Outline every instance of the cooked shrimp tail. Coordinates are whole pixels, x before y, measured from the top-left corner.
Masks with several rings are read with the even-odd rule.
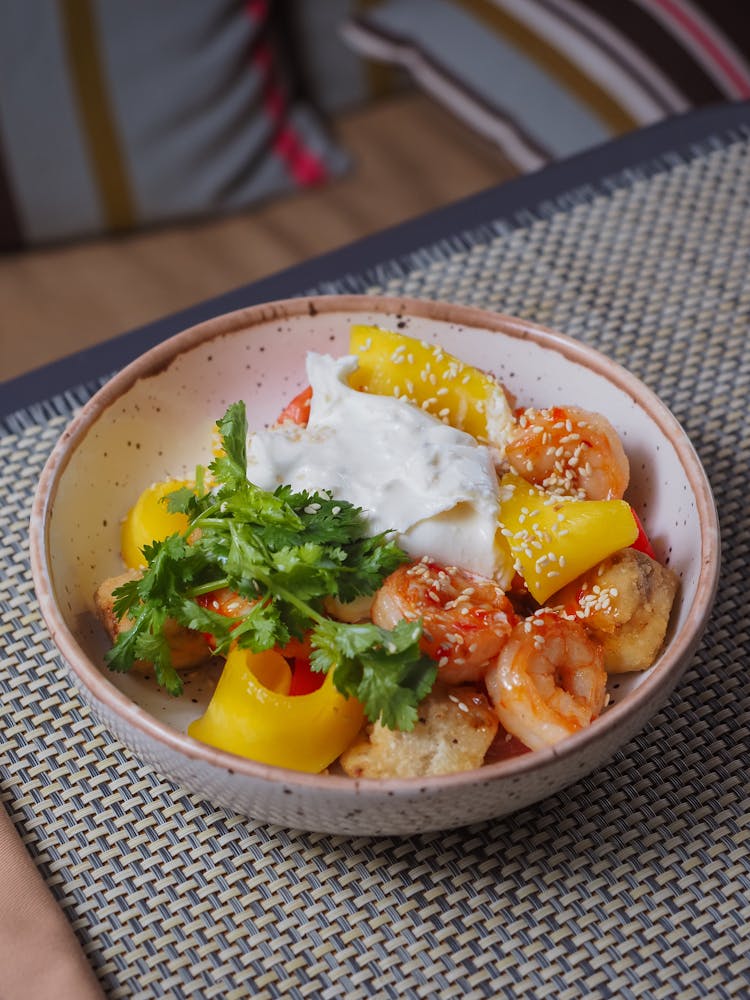
[[[503,728],[531,749],[541,749],[555,744],[591,723],[601,712],[605,704],[607,677],[600,645],[590,638],[581,624],[548,610],[516,624],[496,660],[486,672],[484,681]]]
[[[506,458],[511,468],[521,476],[551,493],[583,499],[601,500],[622,498],[629,483],[629,463],[618,435],[611,423],[602,415],[571,406],[542,409],[529,408],[522,412],[506,446]]]

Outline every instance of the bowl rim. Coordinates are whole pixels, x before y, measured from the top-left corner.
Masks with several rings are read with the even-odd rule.
[[[598,350],[550,328],[514,316],[470,306],[417,298],[351,294],[347,295],[311,295],[259,304],[216,316],[179,332],[134,359],[89,399],[67,425],[48,458],[35,491],[29,529],[32,574],[42,614],[54,642],[77,680],[100,706],[167,750],[234,775],[296,788],[321,789],[332,794],[372,792],[407,795],[432,788],[491,783],[505,778],[516,779],[573,755],[625,724],[650,702],[658,705],[677,683],[699,641],[712,609],[720,573],[720,539],[718,518],[708,478],[688,436],[666,405],[637,377]],[[50,518],[59,482],[76,448],[103,413],[138,381],[158,375],[186,350],[261,323],[320,313],[362,312],[392,316],[407,315],[486,331],[529,341],[549,349],[611,381],[647,413],[673,445],[695,498],[701,532],[701,562],[695,596],[683,626],[642,682],[592,724],[551,747],[454,774],[406,778],[369,779],[330,774],[312,774],[258,762],[200,743],[151,715],[118,689],[85,653],[66,624],[55,599],[48,546]]]

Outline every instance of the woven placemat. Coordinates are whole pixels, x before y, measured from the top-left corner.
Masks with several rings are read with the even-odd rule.
[[[748,314],[750,310],[750,142],[736,135],[641,175],[630,174],[516,227],[502,226],[422,254],[382,274],[381,291],[465,302],[509,312],[564,330],[627,365],[667,402],[690,434],[714,486],[726,542],[723,580],[713,618],[695,661],[669,703],[607,767],[537,806],[496,822],[407,838],[349,840],[252,824],[180,790],[136,759],[93,721],[66,678],[37,610],[25,542],[30,499],[41,468],[67,417],[43,409],[24,418],[0,444],[2,474],[0,620],[4,739],[0,751],[4,801],[110,997],[421,997],[648,998],[748,996],[750,992],[750,803],[746,777],[750,766],[746,583],[748,576]]]

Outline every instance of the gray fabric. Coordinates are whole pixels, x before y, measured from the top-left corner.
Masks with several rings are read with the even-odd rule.
[[[74,97],[71,91],[65,53],[61,45],[56,5],[44,0],[26,0],[22,4],[5,1],[0,9],[0,136],[25,238],[30,242],[41,242],[68,231],[97,231],[102,225],[100,205],[80,136]]]
[[[309,82],[317,104],[328,112],[338,112],[364,102],[370,97],[367,68],[363,61],[344,44],[339,35],[339,29],[344,20],[357,9],[357,0],[328,0],[324,3],[307,0],[296,0],[292,5],[297,29],[297,35],[306,77]]]
[[[240,7],[230,16],[217,17],[214,4],[177,3],[173,0],[153,4],[146,0],[131,0],[127,3],[99,0],[99,17],[112,98],[142,216],[159,220],[186,214],[196,205],[222,206],[222,194],[229,180],[244,170],[248,183],[253,153],[265,148],[273,126],[260,105],[263,77],[249,61],[250,42],[259,29]],[[242,204],[244,191],[240,191],[235,203]]]
[[[383,30],[386,41],[392,37],[412,46],[416,60],[422,54],[437,66],[437,75],[445,74],[446,84],[468,89],[489,107],[520,123],[525,133],[556,158],[595,144],[609,137],[610,132],[580,101],[566,92],[554,78],[502,37],[454,3],[443,0],[432,0],[428,17],[420,6],[407,0],[389,0],[366,14],[368,25],[377,32]],[[409,57],[404,64],[420,75]]]
[[[33,243],[107,232],[108,227],[160,223],[242,208],[266,198],[340,174],[348,167],[348,158],[332,139],[320,117],[295,89],[293,67],[271,21],[272,8],[229,0],[162,0],[156,5],[147,0],[94,0],[74,6],[35,1],[19,4],[0,0],[0,147],[7,159],[15,207],[22,220],[24,242]],[[322,169],[312,178],[276,142],[289,137],[294,150],[314,151]],[[88,68],[84,85],[73,70],[79,62]],[[92,71],[99,80],[91,86]]]

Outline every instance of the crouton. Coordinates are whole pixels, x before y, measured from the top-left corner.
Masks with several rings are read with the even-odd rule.
[[[475,686],[439,686],[419,705],[418,720],[411,732],[391,730],[377,722],[367,727],[361,738],[341,755],[339,762],[345,773],[353,777],[376,778],[398,777],[402,778],[453,773],[480,767],[498,729],[498,720],[485,694]]]
[[[636,549],[628,548],[614,554],[572,583],[557,595],[555,600],[565,607],[575,605],[577,616],[603,647],[605,669],[610,673],[616,673],[645,670],[654,663],[664,643],[672,607],[678,588],[678,579],[672,571]]]

